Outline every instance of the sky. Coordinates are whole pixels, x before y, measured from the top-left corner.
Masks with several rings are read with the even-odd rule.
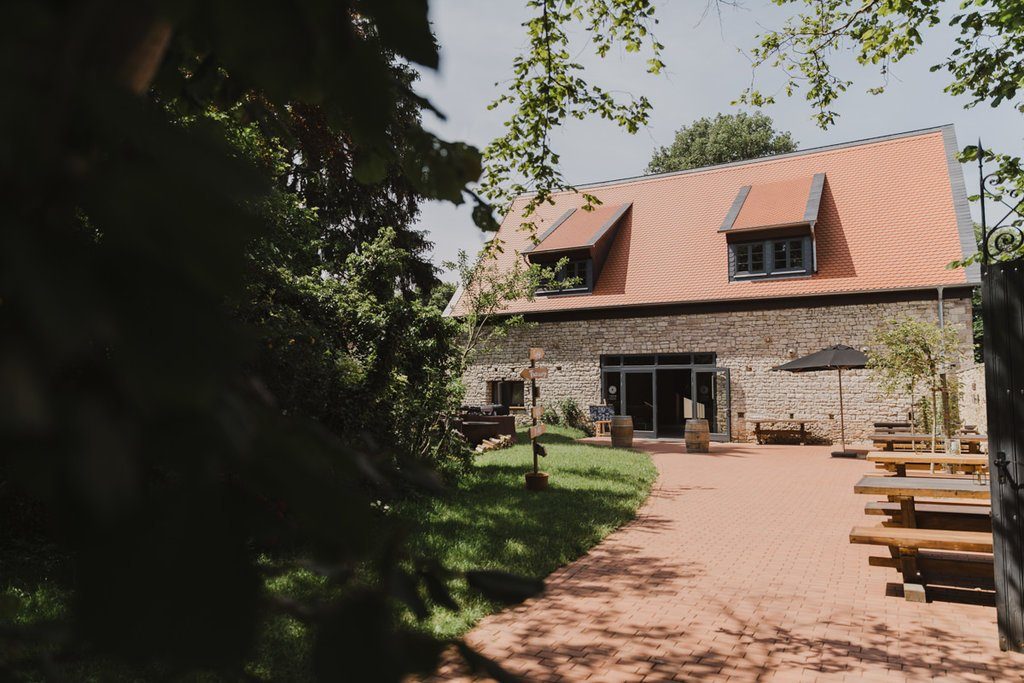
[[[753,81],[764,92],[776,92],[783,82],[780,74],[764,67],[754,75],[747,54],[761,32],[780,27],[795,8],[779,7],[766,0],[742,0],[740,8],[723,7],[720,17],[713,11],[705,15],[705,0],[658,1],[656,36],[666,47],[662,58],[668,67],[660,76],[645,73],[645,57],[613,51],[603,59],[592,55],[583,29],[571,33],[587,79],[609,91],[648,97],[654,106],[648,126],[632,136],[609,122],[594,120],[570,122],[553,135],[553,147],[561,156],[562,172],[569,183],[581,184],[642,174],[654,149],[671,143],[676,129],[704,116],[741,111],[730,103]],[[926,34],[921,52],[892,68],[884,95],[869,95],[866,90],[882,82],[876,70],[857,65],[850,54],[839,55],[833,63],[837,72],[856,82],[834,108],[841,115],[837,124],[823,131],[814,123],[812,109],[802,96],[787,98],[779,92],[777,104],[766,108],[777,129],[790,131],[802,149],[950,123],[954,123],[960,147],[982,138],[986,147],[1019,154],[1023,133],[1020,116],[1010,106],[963,108],[969,99],[943,93],[950,77],[928,69],[951,51],[953,34],[943,26]],[[439,70],[422,70],[417,90],[446,115],[445,121],[428,114],[424,125],[445,139],[464,141],[482,148],[500,134],[509,110],[487,110],[487,105],[508,85],[513,58],[526,47],[525,29],[520,25],[528,16],[523,0],[430,0],[430,16],[442,51]],[[473,226],[468,203],[458,207],[446,202],[429,202],[422,207],[418,228],[427,231],[433,244],[432,261],[438,266],[455,259],[460,248],[474,254],[489,236]],[[969,194],[977,185],[975,169],[964,167]],[[447,271],[443,279],[455,279]]]

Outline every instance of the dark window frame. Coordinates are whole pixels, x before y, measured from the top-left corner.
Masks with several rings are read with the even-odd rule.
[[[650,354],[603,354],[600,358],[600,365],[603,370],[616,371],[620,369],[626,371],[634,370],[638,368],[660,367],[693,368],[698,369],[716,367],[718,361],[717,352],[674,352],[672,353]],[[654,356],[654,363],[642,365],[631,364],[626,362],[626,358],[635,358],[650,357]],[[690,362],[685,363],[671,362],[679,356],[690,356]],[[710,358],[710,361],[703,363],[696,362],[698,357],[706,359]]]
[[[546,288],[543,282],[534,293],[540,295],[549,295],[588,293],[593,290],[593,259],[587,258],[585,259],[573,259],[568,261],[564,269],[559,269],[556,274],[556,280],[560,280],[572,278],[578,278],[582,279],[582,284],[566,288]]]
[[[812,238],[808,235],[802,235],[736,242],[729,242],[729,280],[740,281],[811,275],[814,271]],[[763,261],[763,270],[755,271],[749,270],[750,256],[745,254],[749,254],[754,247],[760,247]],[[786,244],[784,263],[778,263],[776,246]],[[799,243],[799,266],[793,266],[793,243]],[[748,263],[747,270],[740,270],[742,262]]]
[[[488,384],[490,399],[492,404],[510,407],[525,407],[525,382],[522,380],[490,380]],[[502,388],[506,385],[508,386],[507,393],[509,403],[506,403],[502,400],[503,394]],[[518,385],[518,392],[521,398],[521,402],[517,404],[513,402],[516,392],[516,385]]]

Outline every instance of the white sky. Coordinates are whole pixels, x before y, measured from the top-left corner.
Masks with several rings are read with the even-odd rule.
[[[608,90],[648,96],[654,106],[650,126],[631,136],[607,121],[570,122],[554,136],[554,148],[561,156],[563,173],[569,182],[579,184],[642,174],[654,148],[671,143],[675,130],[699,117],[738,110],[730,104],[752,80],[749,59],[742,53],[755,44],[755,34],[781,25],[794,8],[779,8],[767,0],[744,0],[742,9],[724,8],[721,23],[713,11],[701,22],[706,0],[679,0],[658,3],[657,37],[665,46],[666,71],[657,77],[645,73],[646,55],[612,53],[603,60],[591,55],[583,31],[573,34],[588,80]],[[816,127],[809,104],[800,96],[788,99],[779,93],[779,104],[766,109],[778,129],[790,131],[802,149],[954,122],[960,147],[982,138],[986,147],[1017,153],[1022,135],[1020,116],[1011,107],[963,109],[967,98],[955,98],[943,92],[949,76],[928,70],[952,49],[951,33],[943,27],[925,34],[923,51],[892,69],[887,93],[875,97],[865,90],[881,82],[876,70],[859,67],[847,54],[834,63],[838,72],[856,82],[834,108],[841,115],[837,124],[826,132]],[[431,18],[442,50],[440,71],[425,71],[417,90],[448,116],[445,122],[428,115],[426,126],[446,139],[464,141],[482,148],[501,133],[508,110],[488,111],[486,107],[510,78],[512,59],[526,43],[522,22],[527,16],[522,0],[431,0]],[[432,259],[437,266],[454,259],[459,249],[474,253],[487,238],[472,223],[469,206],[435,202],[423,205],[419,225],[435,244]],[[780,75],[764,68],[757,76],[758,88],[771,93],[783,82]],[[977,185],[975,169],[965,167],[968,194],[973,194]]]

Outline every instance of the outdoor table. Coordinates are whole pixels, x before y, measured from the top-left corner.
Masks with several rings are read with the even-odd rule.
[[[856,527],[851,531],[850,542],[889,546],[891,558],[870,557],[868,562],[875,566],[886,566],[898,569],[903,577],[904,596],[909,600],[925,602],[926,598],[924,584],[936,578],[953,574],[981,579],[991,577],[991,558],[992,542],[992,531],[968,531],[960,529],[919,529],[915,503],[915,498],[958,499],[969,501],[989,501],[990,493],[988,482],[980,483],[973,478],[882,476],[865,476],[853,487],[856,494],[885,495],[900,506],[900,520],[898,526]],[[921,549],[944,551],[967,551],[967,555],[920,557]]]
[[[932,440],[932,434],[927,434],[900,432],[893,433],[874,433],[868,436],[873,442],[883,444],[884,451],[894,451],[894,444],[899,443],[906,444],[915,443],[930,444]],[[980,452],[980,445],[987,442],[987,435],[981,434],[957,434],[952,437],[966,446],[969,452],[976,453]],[[944,435],[935,435],[935,444],[944,444],[945,440]]]
[[[990,500],[990,491],[988,483],[979,483],[973,477],[967,478],[942,477],[872,476],[868,475],[863,477],[853,488],[856,494],[883,495],[900,503],[902,524],[906,527],[916,527],[915,498]]]
[[[907,474],[907,465],[929,465],[933,471],[936,465],[949,465],[970,473],[988,466],[988,456],[974,455],[960,455],[940,453],[910,453],[876,452],[868,455],[867,460],[883,466],[888,470],[895,472],[896,476],[904,478]]]
[[[754,422],[755,426],[754,432],[757,443],[760,444],[764,443],[764,436],[771,431],[782,431],[793,432],[793,436],[798,437],[800,445],[806,445],[807,440],[806,425],[818,422],[819,420],[807,418],[782,418],[760,417],[749,417],[745,419],[749,422]],[[798,425],[798,434],[796,429],[786,430],[770,430],[762,429],[761,424],[779,424]]]

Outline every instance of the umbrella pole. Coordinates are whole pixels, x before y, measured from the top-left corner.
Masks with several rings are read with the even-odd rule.
[[[845,440],[845,430],[844,407],[842,381],[842,368],[838,368],[839,384],[840,411],[841,431],[841,449],[844,453],[846,451]]]

